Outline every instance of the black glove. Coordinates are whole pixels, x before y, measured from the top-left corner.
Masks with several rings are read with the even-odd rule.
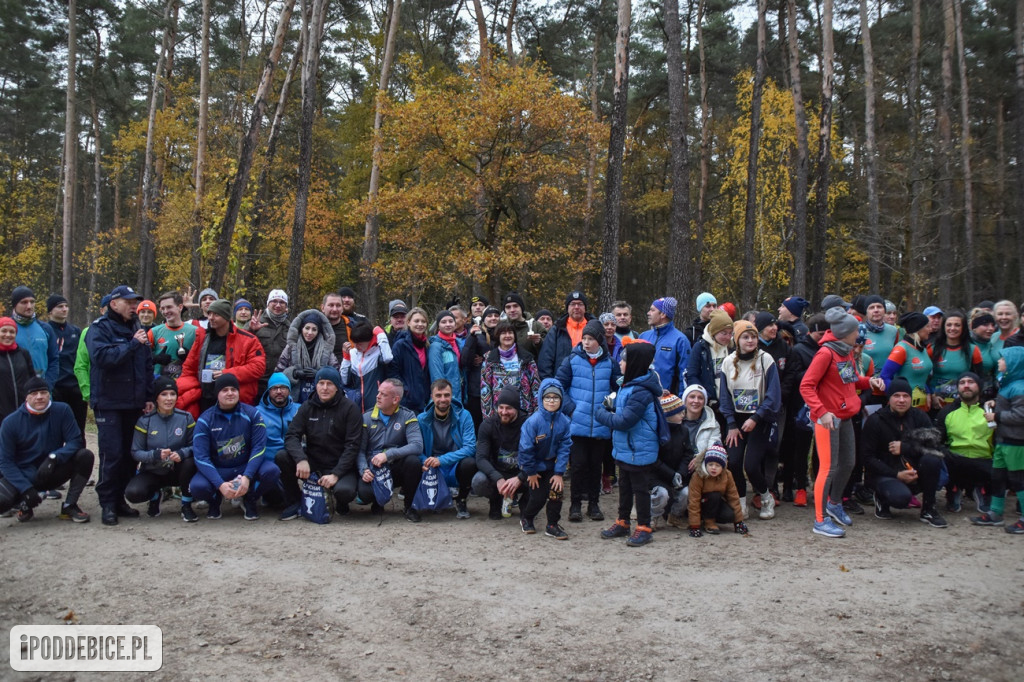
[[[689,527],[689,533],[690,537],[699,538],[703,536],[703,533],[700,527]]]
[[[302,370],[302,378],[306,380],[310,380],[314,379],[316,374],[316,370],[312,368],[306,368]]]
[[[744,522],[738,522],[734,524],[734,529],[737,534],[744,534],[744,535],[748,534],[748,529]]]
[[[29,487],[22,495],[22,501],[28,508],[33,509],[38,506],[42,502],[39,492],[33,487]]]
[[[52,477],[56,467],[59,463],[57,456],[52,452],[43,462],[38,469],[36,479],[46,481]]]
[[[175,361],[173,357],[165,350],[160,352],[153,355],[154,364],[162,365],[162,366],[171,364]]]

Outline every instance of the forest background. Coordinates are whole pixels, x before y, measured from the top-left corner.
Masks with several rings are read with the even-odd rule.
[[[679,297],[683,311],[702,289],[748,307],[774,305],[793,292],[817,302],[826,293],[880,291],[906,308],[974,304],[983,297],[1018,297],[1024,289],[1024,47],[1024,0],[473,0],[0,0],[0,292],[21,284],[67,296],[80,323],[94,314],[101,294],[126,281],[150,297],[168,288],[213,286],[226,297],[247,297],[260,307],[269,288],[287,287],[294,310],[315,305],[323,292],[350,284],[362,293],[361,309],[381,319],[388,297],[434,308],[452,297],[522,290],[531,308],[557,304],[570,287],[581,287],[604,309],[617,297],[641,306],[665,291]]]

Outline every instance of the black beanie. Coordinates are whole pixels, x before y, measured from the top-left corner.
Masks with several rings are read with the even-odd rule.
[[[68,303],[66,298],[59,294],[54,294],[47,298],[46,307],[47,313],[51,312],[55,307],[64,303]]]
[[[867,301],[867,296],[858,293],[853,299],[851,303],[851,308],[862,316],[866,315]]]
[[[215,382],[214,387],[215,395],[219,395],[220,391],[228,387],[233,387],[237,390],[240,388],[238,380],[233,373],[222,373]]]
[[[346,297],[356,298],[356,293],[352,287],[346,286],[342,286],[338,291],[339,296]]]
[[[574,301],[581,301],[586,309],[588,302],[586,297],[581,291],[575,290],[566,295],[565,302],[565,306],[568,310],[568,306]]]
[[[971,321],[971,330],[975,329],[980,326],[988,324],[995,324],[996,322],[994,316],[989,313],[981,313],[973,318]]]
[[[600,342],[605,338],[604,328],[598,319],[592,319],[583,328],[582,335],[591,337]]]
[[[521,407],[519,393],[515,388],[506,386],[499,393],[497,404],[502,405],[510,406],[514,408],[518,411]]]
[[[885,308],[885,299],[881,296],[877,294],[872,294],[865,297],[863,302],[864,310],[865,315],[867,311],[867,308],[874,304],[880,304]]]
[[[903,315],[899,320],[900,326],[908,333],[912,334],[917,332],[929,324],[929,318],[922,313],[918,312],[910,312]]]
[[[759,333],[772,324],[777,324],[777,320],[773,314],[769,312],[761,312],[756,315],[754,322],[756,328]]]
[[[34,392],[41,391],[50,391],[49,386],[45,380],[37,376],[33,376],[24,384],[24,392],[26,396]]]
[[[175,380],[169,377],[163,376],[155,378],[153,385],[153,393],[154,397],[158,397],[163,392],[169,390],[173,391],[176,394],[178,394],[178,389]]]
[[[510,292],[503,298],[502,308],[509,303],[517,303],[524,312],[526,307],[524,300],[521,295],[517,292]]]
[[[28,286],[18,286],[12,291],[11,298],[11,306],[12,308],[18,304],[22,300],[26,298],[36,298],[34,293]]]
[[[982,382],[979,376],[975,372],[969,371],[965,371],[958,376],[957,381],[958,382],[964,378],[969,378],[971,379],[980,386]]]
[[[887,393],[890,397],[896,393],[905,393],[913,395],[912,387],[907,379],[897,376],[891,380]]]

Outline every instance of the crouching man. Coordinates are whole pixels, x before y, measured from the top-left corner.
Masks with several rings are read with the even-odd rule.
[[[280,470],[286,506],[280,516],[280,520],[291,520],[298,517],[301,504],[301,496],[298,480],[308,480],[312,473],[317,473],[317,484],[334,492],[338,514],[348,513],[349,503],[355,499],[360,478],[356,470],[356,460],[362,440],[362,416],[358,408],[341,390],[341,379],[339,371],[330,366],[319,369],[314,378],[315,393],[300,406],[285,435],[285,449],[277,453],[275,460]]]
[[[90,516],[81,510],[77,503],[93,469],[94,455],[84,447],[84,440],[70,407],[66,403],[52,402],[49,387],[45,380],[34,376],[25,383],[26,400],[17,410],[6,418],[0,426],[0,514],[16,507],[18,520],[24,522],[32,518],[34,509],[41,501],[39,491],[53,490],[69,481],[69,488],[58,518],[80,523],[89,522]]]
[[[214,385],[217,403],[205,411],[197,421],[193,441],[193,455],[198,470],[190,485],[193,498],[209,502],[208,519],[220,519],[221,500],[242,498],[245,520],[256,520],[259,516],[258,499],[266,490],[276,488],[280,480],[280,471],[276,464],[265,456],[266,430],[261,414],[255,407],[240,402],[238,381],[233,374],[225,373],[219,376]]]

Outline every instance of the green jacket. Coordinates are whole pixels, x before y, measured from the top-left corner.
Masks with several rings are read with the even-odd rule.
[[[993,430],[989,427],[984,416],[984,409],[980,404],[966,405],[959,398],[941,410],[937,417],[936,422],[943,437],[943,441],[953,453],[972,459],[991,459]]]
[[[74,367],[74,373],[77,379],[83,399],[87,404],[90,397],[90,379],[91,361],[85,339],[90,327],[87,327],[82,330],[79,341]]]

